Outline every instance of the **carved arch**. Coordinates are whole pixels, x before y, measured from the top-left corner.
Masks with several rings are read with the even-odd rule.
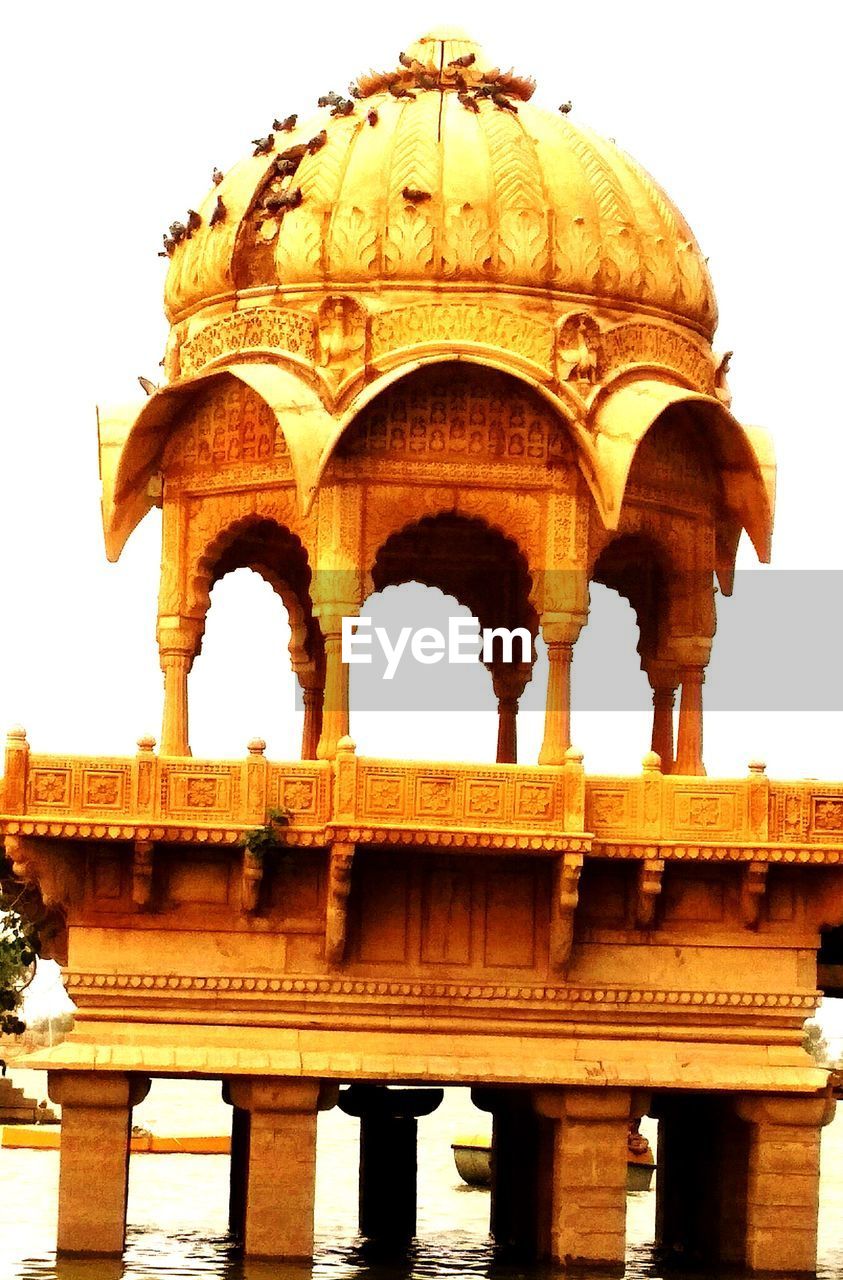
[[[723,502],[718,531],[718,573],[724,590],[730,589],[730,574],[741,528],[746,529],[761,561],[769,562],[775,495],[775,463],[771,443],[761,428],[746,428],[715,398],[667,382],[634,378],[597,395],[589,414],[607,503],[607,528],[618,529],[632,466],[640,444],[666,410],[685,405],[710,442],[723,489]]]
[[[522,388],[527,388],[549,407],[571,440],[577,465],[602,516],[606,505],[600,475],[598,461],[591,436],[581,419],[582,407],[578,398],[564,386],[557,392],[526,373],[520,365],[510,363],[500,352],[496,355],[450,351],[418,355],[395,366],[365,386],[347,405],[335,421],[332,436],[325,441],[314,475],[314,483],[310,503],[343,436],[366,408],[383,393],[423,369],[445,364],[452,364],[459,367],[471,366],[507,376]]]
[[[300,677],[304,671],[316,672],[324,666],[324,647],[321,632],[314,614],[310,592],[311,568],[306,546],[293,530],[269,516],[256,512],[233,521],[213,537],[193,567],[190,586],[191,614],[205,619],[210,605],[210,594],[214,585],[229,573],[241,568],[249,568],[270,584],[288,613],[291,635],[289,650],[293,669]]]

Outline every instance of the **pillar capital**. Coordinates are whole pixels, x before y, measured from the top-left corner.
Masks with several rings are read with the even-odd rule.
[[[270,1112],[279,1113],[315,1112],[320,1109],[323,1098],[323,1086],[319,1080],[263,1077],[243,1077],[228,1079],[225,1092],[231,1104],[252,1113]],[[330,1104],[330,1087],[324,1092],[324,1100]]]
[[[63,1107],[87,1107],[105,1110],[111,1110],[131,1108],[142,1102],[149,1092],[150,1082],[148,1077],[135,1073],[104,1072],[98,1071],[52,1071],[48,1072],[48,1091],[50,1099]]]
[[[631,1090],[605,1086],[583,1087],[540,1088],[533,1091],[533,1105],[539,1115],[554,1120],[570,1120],[586,1122],[628,1121],[633,1113],[633,1095]],[[641,1099],[636,1095],[635,1102],[640,1103]]]
[[[739,1118],[753,1124],[761,1124],[798,1128],[803,1127],[815,1129],[827,1125],[832,1120],[835,1110],[835,1099],[829,1091],[817,1096],[774,1094],[740,1094],[735,1100],[735,1111]]]

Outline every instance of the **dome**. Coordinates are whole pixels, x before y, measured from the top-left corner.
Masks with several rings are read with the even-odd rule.
[[[168,239],[167,313],[176,326],[211,308],[217,315],[237,300],[271,296],[275,303],[331,290],[411,291],[419,300],[448,288],[476,295],[489,291],[542,300],[575,301],[622,314],[632,311],[680,325],[709,340],[716,323],[716,307],[707,266],[684,218],[650,176],[617,146],[570,119],[532,105],[533,82],[494,67],[476,44],[458,32],[439,31],[409,46],[392,72],[364,74],[347,99],[336,96],[309,119],[282,122],[214,187],[187,224]],[[195,318],[181,337],[196,334]]]

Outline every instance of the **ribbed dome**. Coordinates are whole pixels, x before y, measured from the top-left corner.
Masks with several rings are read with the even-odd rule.
[[[249,157],[232,169],[199,206],[200,225],[171,249],[172,259],[166,285],[167,314],[175,321],[211,302],[244,290],[356,285],[434,289],[446,282],[592,299],[610,306],[654,311],[689,324],[710,338],[717,321],[710,276],[695,239],[680,213],[645,171],[610,142],[560,115],[530,105],[533,82],[494,69],[476,44],[457,32],[438,32],[408,48],[395,72],[362,76],[354,97],[267,139],[265,153]]]

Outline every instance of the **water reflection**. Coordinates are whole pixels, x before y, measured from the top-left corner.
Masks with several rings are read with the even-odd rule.
[[[402,1253],[385,1254],[358,1236],[356,1216],[358,1123],[336,1111],[320,1115],[317,1170],[316,1255],[312,1265],[242,1261],[227,1233],[228,1161],[224,1156],[136,1155],[131,1162],[127,1250],[123,1261],[54,1259],[58,1170],[57,1152],[0,1150],[0,1280],[191,1280],[414,1280],[550,1280],[552,1269],[514,1267],[498,1256],[489,1235],[489,1195],[458,1181],[449,1145],[460,1131],[481,1131],[488,1117],[472,1108],[465,1091],[450,1091],[441,1109],[419,1124],[418,1238]],[[159,1132],[222,1132],[229,1118],[217,1084],[157,1082],[135,1118]],[[843,1280],[843,1113],[824,1134],[819,1280]],[[658,1280],[665,1270],[653,1247],[655,1196],[653,1192],[628,1196],[627,1280]],[[29,1092],[37,1091],[29,1074],[24,1082]]]

